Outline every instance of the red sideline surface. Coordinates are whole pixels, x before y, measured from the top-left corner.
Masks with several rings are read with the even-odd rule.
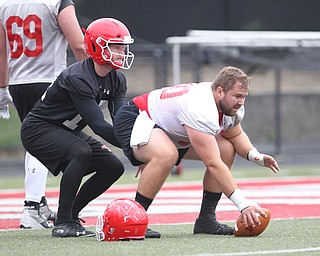
[[[299,188],[307,191],[309,187],[313,186],[313,190],[307,198],[303,195],[297,193],[289,195],[288,198],[292,199],[293,196],[298,203],[289,204],[283,203],[271,203],[263,204],[263,207],[270,210],[272,219],[303,218],[320,217],[320,177],[313,177],[309,178],[282,178],[274,180],[253,180],[239,181],[238,184],[240,188],[247,190],[259,191],[260,189],[264,189],[267,191],[271,191],[276,188],[282,187],[286,188]],[[193,223],[198,216],[198,212],[189,212],[186,213],[149,214],[149,224],[168,224]],[[179,198],[178,193],[181,191],[195,191],[197,195],[201,195],[202,187],[201,183],[197,184],[191,183],[171,184],[169,183],[164,186],[161,191],[177,193],[175,198]],[[19,218],[5,218],[1,216],[10,215],[10,203],[6,203],[0,204],[0,209],[2,207],[8,210],[0,210],[0,229],[0,230],[9,229],[19,229]],[[0,201],[10,199],[23,202],[24,195],[23,191],[0,191]],[[226,211],[217,211],[217,219],[222,222],[227,221],[235,221],[239,214],[239,212],[235,210],[230,210]],[[108,190],[108,193],[118,193],[135,192],[135,186],[127,187],[114,187]],[[85,226],[93,226],[96,222],[96,217],[88,217],[83,219],[86,221]],[[47,197],[52,197],[57,198],[60,192],[56,189],[47,191]],[[286,198],[286,196],[281,194],[279,195],[275,195],[273,199]],[[304,202],[306,199],[312,199],[315,204]],[[166,200],[166,195],[161,198]],[[272,199],[272,197],[268,197],[268,199]]]

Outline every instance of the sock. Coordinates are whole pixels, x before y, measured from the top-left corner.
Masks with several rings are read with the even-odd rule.
[[[41,199],[40,204],[41,206],[46,205],[47,205],[47,200],[44,195]]]
[[[222,195],[222,193],[208,192],[210,191],[203,190],[203,196],[202,203],[199,215],[199,217],[208,217],[211,219],[216,220],[216,215],[215,213],[217,205]]]
[[[59,200],[59,205],[58,209],[56,222],[55,225],[57,225],[64,222],[68,222],[72,221],[72,213],[73,201],[61,200]]]
[[[148,198],[142,195],[138,192],[136,192],[136,194],[135,201],[136,201],[141,204],[146,211],[147,211],[149,207],[153,201],[153,199]]]
[[[26,151],[25,162],[25,200],[28,201],[40,202],[41,198],[45,195],[46,184],[48,171],[44,165],[37,159],[31,155],[27,152]]]

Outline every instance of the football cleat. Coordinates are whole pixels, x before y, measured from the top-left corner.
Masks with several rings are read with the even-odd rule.
[[[24,206],[23,212],[20,221],[20,228],[25,229],[35,229],[48,228],[52,228],[53,224],[49,222],[45,216],[41,213],[39,204],[35,205],[29,206]]]
[[[234,228],[232,227],[227,226],[229,225],[219,223],[218,221],[207,218],[199,217],[196,221],[194,227],[193,233],[196,234],[202,234],[221,235],[233,235],[234,233]]]
[[[47,203],[47,201],[45,197],[42,197],[40,204],[40,208],[39,210],[44,217],[49,221],[53,221],[54,222],[56,218],[56,214],[50,209]]]
[[[52,232],[52,236],[55,237],[91,237],[95,236],[95,232],[89,231],[84,228],[78,221],[69,221],[71,222],[67,222],[61,223],[53,227]]]
[[[159,232],[151,230],[152,229],[148,228],[147,229],[145,233],[145,238],[160,238],[161,236],[161,234]]]

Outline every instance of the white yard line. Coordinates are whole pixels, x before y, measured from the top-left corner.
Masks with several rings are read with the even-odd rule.
[[[320,247],[312,247],[310,248],[292,249],[276,250],[264,251],[246,252],[232,253],[214,254],[204,254],[188,255],[191,256],[237,256],[256,255],[269,255],[274,254],[293,253],[309,252],[316,251],[320,251]]]

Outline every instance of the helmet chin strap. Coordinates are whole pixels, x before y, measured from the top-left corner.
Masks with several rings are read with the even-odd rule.
[[[110,68],[117,70],[121,68],[122,67],[115,65],[111,60],[106,63],[108,64]]]

